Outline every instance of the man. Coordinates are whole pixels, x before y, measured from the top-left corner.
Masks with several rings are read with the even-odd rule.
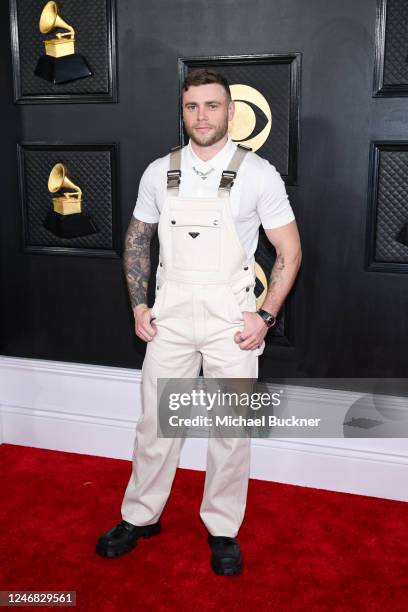
[[[134,316],[136,335],[147,343],[142,370],[143,413],[137,424],[132,473],[122,503],[122,521],[99,538],[96,551],[103,556],[115,557],[131,550],[139,537],[149,537],[160,532],[160,516],[169,495],[179,460],[183,438],[157,438],[157,378],[195,378],[203,365],[204,376],[210,378],[258,378],[258,357],[265,345],[264,339],[295,280],[301,261],[300,239],[283,181],[274,166],[246,148],[237,147],[228,135],[228,124],[235,112],[227,80],[215,70],[198,69],[188,75],[183,85],[182,108],[185,129],[190,139],[188,145],[152,162],[142,176],[133,217],[126,236],[125,269]],[[208,440],[207,470],[200,516],[208,531],[208,542],[212,551],[211,566],[218,575],[240,574],[243,559],[236,537],[244,515],[249,474],[250,438],[213,437]],[[256,312],[254,257],[261,222],[277,254],[262,310]],[[147,306],[147,290],[150,273],[150,240],[158,224],[160,254],[156,277],[156,298],[152,309]]]

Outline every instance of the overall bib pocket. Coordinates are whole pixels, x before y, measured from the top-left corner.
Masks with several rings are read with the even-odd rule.
[[[220,243],[222,218],[220,210],[196,210],[174,209],[169,214],[172,260],[173,267],[181,270],[202,271],[218,271],[220,267],[220,255],[221,247]]]

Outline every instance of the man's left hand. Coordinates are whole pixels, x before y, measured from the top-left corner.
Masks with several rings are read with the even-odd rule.
[[[262,318],[256,312],[244,311],[242,312],[244,319],[244,328],[242,332],[237,332],[234,336],[234,341],[239,344],[240,349],[245,350],[254,350],[260,347],[268,331],[268,328]]]

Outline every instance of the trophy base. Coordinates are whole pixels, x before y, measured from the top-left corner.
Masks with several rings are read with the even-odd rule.
[[[54,211],[50,211],[47,216],[43,224],[46,229],[55,235],[61,238],[74,238],[88,235],[96,233],[98,231],[94,223],[90,217],[83,213],[77,213],[66,215],[62,215]]]
[[[408,246],[408,223],[406,224],[405,224],[397,236],[396,235],[396,240],[402,244],[406,246]]]
[[[60,84],[91,76],[93,73],[85,59],[81,54],[76,53],[56,58],[45,54],[39,58],[35,71],[36,75],[54,84]]]

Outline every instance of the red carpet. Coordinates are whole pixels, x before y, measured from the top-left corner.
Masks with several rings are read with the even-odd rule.
[[[198,515],[205,473],[179,469],[169,501],[162,516],[163,532],[155,538],[139,540],[136,550],[120,558],[109,560],[95,555],[94,548],[98,536],[120,520],[120,504],[131,470],[131,462],[3,444],[0,448],[1,481],[0,590],[76,590],[77,609],[87,611],[169,610],[232,611],[253,608],[282,611],[358,610],[399,611],[408,610],[408,504],[386,500],[251,480],[246,515],[239,537],[244,559],[243,575],[233,577],[220,577],[213,574],[209,564],[210,550],[206,541],[206,531]]]

